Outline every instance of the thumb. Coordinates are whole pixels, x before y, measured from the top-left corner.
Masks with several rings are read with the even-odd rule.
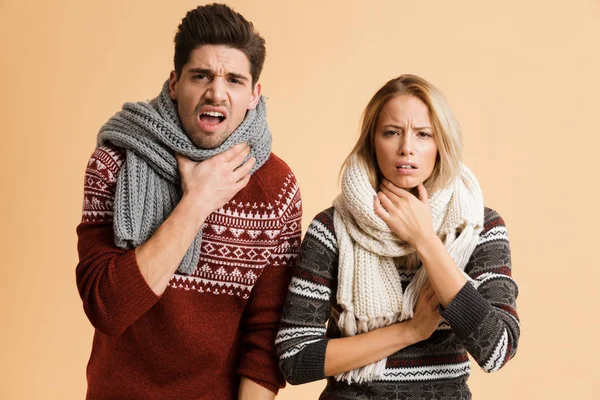
[[[419,200],[426,204],[427,205],[429,205],[429,200],[428,193],[426,189],[422,183],[418,185],[418,194]]]
[[[178,169],[180,173],[184,173],[189,170],[189,165],[194,162],[187,157],[179,153],[175,153],[175,157],[177,161],[178,167]]]
[[[185,163],[190,161],[189,158],[179,153],[175,153],[175,157],[179,166],[181,166],[187,164]]]

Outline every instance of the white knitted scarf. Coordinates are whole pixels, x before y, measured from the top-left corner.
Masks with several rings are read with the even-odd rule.
[[[339,263],[337,301],[342,308],[338,323],[343,336],[352,336],[412,318],[419,292],[427,278],[424,267],[419,268],[404,292],[394,258],[406,256],[417,251],[406,242],[400,239],[374,211],[373,200],[376,193],[370,182],[365,168],[357,158],[353,156],[344,170],[341,183],[341,193],[334,201],[334,225],[339,252]],[[484,209],[482,192],[478,182],[470,170],[462,164],[457,178],[447,187],[433,192],[429,197],[433,228],[442,241],[458,268],[463,271],[478,241],[479,235],[483,228]],[[386,362],[385,358],[377,362],[338,375],[335,379],[361,383],[377,379],[383,372]]]

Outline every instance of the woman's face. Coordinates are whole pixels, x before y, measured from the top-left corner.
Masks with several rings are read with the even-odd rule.
[[[414,96],[402,94],[394,97],[387,102],[382,109],[378,118],[374,138],[374,144],[378,166],[384,177],[397,186],[408,190],[412,189],[422,183],[432,174],[436,161],[438,149],[431,122],[428,108],[424,102]]]

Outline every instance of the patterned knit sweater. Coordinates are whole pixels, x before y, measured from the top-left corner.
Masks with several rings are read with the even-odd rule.
[[[88,399],[236,399],[240,376],[245,376],[276,393],[285,384],[275,356],[274,341],[294,263],[300,244],[302,210],[299,190],[294,176],[288,166],[274,154],[251,178],[247,186],[222,208],[211,214],[204,224],[200,261],[194,273],[189,276],[174,274],[164,293],[159,298],[154,294],[139,271],[134,251],[117,248],[114,243],[113,224],[113,208],[117,177],[125,156],[124,150],[112,147],[96,148],[89,161],[85,176],[83,218],[77,229],[79,258],[76,274],[78,288],[86,314],[95,328],[92,350],[87,370]]]
[[[485,227],[465,270],[474,279],[473,284],[467,283],[442,313],[443,320],[430,338],[403,349],[388,357],[383,376],[378,380],[365,384],[347,384],[330,377],[320,399],[471,399],[471,394],[466,383],[470,370],[469,353],[486,372],[496,371],[515,355],[520,329],[516,308],[517,286],[511,275],[509,242],[503,220],[495,211],[485,208]],[[284,374],[290,383],[297,384],[323,379],[325,355],[328,340],[341,337],[336,321],[342,308],[336,303],[338,264],[338,251],[333,222],[333,207],[317,215],[307,230],[294,271],[276,340],[277,351]],[[399,266],[399,272],[404,289],[411,280],[415,273]]]

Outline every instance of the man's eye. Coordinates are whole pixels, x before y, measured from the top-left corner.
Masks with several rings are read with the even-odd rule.
[[[238,79],[234,78],[230,78],[230,82],[234,84],[242,84],[242,81]]]
[[[204,74],[196,74],[198,75],[194,75],[193,78],[198,80],[207,79],[208,77]]]

